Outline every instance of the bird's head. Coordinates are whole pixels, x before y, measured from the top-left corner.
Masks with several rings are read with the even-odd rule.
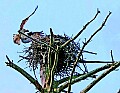
[[[13,42],[16,44],[20,45],[20,34],[13,34]]]

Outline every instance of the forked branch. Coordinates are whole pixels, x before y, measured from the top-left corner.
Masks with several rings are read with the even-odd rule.
[[[91,20],[84,26],[83,27],[78,33],[78,34],[71,39],[64,43],[61,47],[64,47],[65,46],[74,40],[86,29],[88,25],[94,21],[100,12],[97,8],[97,12],[93,19]]]
[[[25,77],[33,84],[34,84],[36,88],[40,91],[42,92],[40,93],[43,93],[43,88],[42,87],[37,80],[36,80],[29,74],[21,68],[15,64],[14,65],[13,60],[12,62],[6,54],[6,57],[8,61],[9,62],[4,62],[8,65],[7,66],[11,67],[20,73]]]
[[[84,89],[79,93],[86,93],[87,92],[96,84],[107,75],[118,67],[120,66],[120,62],[116,62],[115,64],[108,69],[102,74],[92,82]]]
[[[72,85],[76,83],[82,81],[80,80],[84,80],[88,78],[88,77],[92,77],[91,76],[96,74],[97,73],[106,69],[108,69],[113,66],[117,64],[119,64],[120,66],[120,62],[114,62],[116,63],[108,64],[106,65],[93,70],[83,75],[73,78],[72,77],[71,85]],[[60,92],[64,89],[68,87],[69,82],[68,82],[64,84],[59,87],[59,92]],[[69,79],[68,77],[67,80]],[[74,77],[74,76],[73,75],[73,77]],[[63,83],[63,82],[62,81],[62,83]]]
[[[68,86],[68,93],[70,92],[71,88],[71,83],[72,77],[74,72],[79,59],[82,54],[82,53],[84,49],[92,39],[103,27],[104,25],[105,27],[105,22],[106,24],[107,20],[109,17],[111,13],[110,11],[109,13],[105,19],[102,24],[91,36],[84,44],[82,48],[78,54],[78,56],[74,64],[73,68],[70,79]]]

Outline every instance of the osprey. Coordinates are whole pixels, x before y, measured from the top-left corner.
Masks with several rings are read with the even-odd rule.
[[[16,44],[20,45],[20,39],[23,43],[28,43],[31,42],[32,40],[24,35],[19,33],[19,34],[15,34],[13,35],[13,41]],[[22,23],[20,24],[20,30],[19,31],[25,34],[26,34],[26,32],[29,32],[29,33],[27,33],[29,36],[34,36],[33,38],[35,37],[35,32],[29,32],[29,30],[26,30],[22,28],[24,27],[25,24],[31,16],[32,16],[35,12],[37,10],[38,6],[35,9],[32,13],[31,15],[29,15],[28,17],[23,20],[22,20]],[[39,32],[38,32],[39,33]],[[41,33],[41,32],[40,32]],[[40,35],[40,34],[39,34]]]
[[[21,39],[22,43],[28,43],[32,42],[32,39],[24,35],[19,33],[20,34],[15,34],[13,35],[13,39],[14,43],[20,45],[20,41]],[[43,31],[39,32],[30,32],[27,30],[23,29],[20,31],[27,35],[33,38],[33,39],[37,39],[43,37],[44,35],[43,36]],[[26,33],[27,32],[29,33]]]
[[[20,40],[24,43],[28,43],[32,41],[31,39],[22,34],[15,34],[14,33],[13,38],[14,43],[20,45]],[[27,31],[24,29],[23,28],[21,32],[25,33]]]

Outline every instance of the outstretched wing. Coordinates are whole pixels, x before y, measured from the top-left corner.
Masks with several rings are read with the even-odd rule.
[[[30,15],[26,18],[23,20],[22,21],[21,25],[20,26],[20,30],[22,30],[25,24],[28,20],[35,12],[37,10],[38,6],[37,6],[34,11],[33,11],[31,15]]]

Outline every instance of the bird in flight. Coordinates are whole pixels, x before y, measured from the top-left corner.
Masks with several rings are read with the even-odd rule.
[[[32,37],[34,36],[35,39],[35,35],[36,35],[40,34],[38,35],[42,35],[43,34],[41,30],[41,32],[29,32],[29,30],[24,29],[24,26],[25,24],[31,16],[35,13],[38,8],[38,5],[33,12],[26,18],[23,20],[22,21],[20,25],[20,28],[18,32],[19,32],[18,34],[14,34],[13,37],[13,42],[16,44],[20,45],[20,40],[24,43],[28,43],[32,41],[31,39],[24,35],[20,33],[21,32]],[[36,33],[37,33],[37,34],[36,34]]]

